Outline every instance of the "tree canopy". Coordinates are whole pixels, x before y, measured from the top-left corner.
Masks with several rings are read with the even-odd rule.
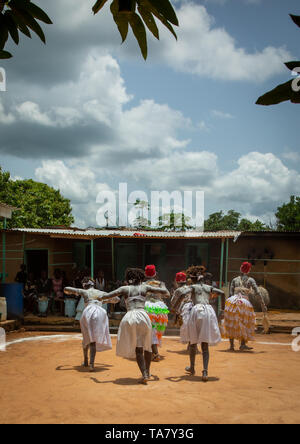
[[[204,227],[205,231],[220,231],[224,230],[243,231],[265,231],[269,229],[265,224],[258,220],[252,222],[245,218],[241,218],[241,214],[231,209],[226,215],[222,211],[211,214],[207,220],[205,220]]]
[[[275,215],[277,219],[277,229],[281,231],[300,231],[300,197],[291,196],[289,203],[285,203],[280,208],[279,206]]]
[[[159,31],[156,23],[155,18],[159,20],[174,36],[177,39],[173,26],[179,26],[176,14],[169,0],[112,0],[110,7],[111,12],[122,38],[122,43],[126,40],[130,26],[137,41],[144,59],[146,59],[148,50],[146,28],[153,34],[155,38],[159,39]],[[44,22],[46,24],[52,24],[51,20],[43,10],[29,0],[0,0],[0,59],[12,58],[12,54],[4,50],[5,45],[10,36],[17,46],[19,43],[19,31],[31,39],[31,31],[35,32],[44,43],[46,43],[45,35],[37,20]],[[108,0],[97,0],[92,9],[95,15],[104,7]]]
[[[64,225],[69,226],[74,222],[70,200],[63,197],[59,191],[43,183],[36,182],[32,180],[11,180],[9,172],[4,172],[0,165],[0,202],[19,208],[20,210],[13,213],[12,219],[7,221],[8,228],[42,228],[46,226]]]

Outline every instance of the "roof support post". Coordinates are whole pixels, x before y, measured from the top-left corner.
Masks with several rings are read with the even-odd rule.
[[[2,283],[5,283],[6,275],[6,231],[5,231],[7,228],[7,220],[5,216],[4,219],[3,223],[2,242]]]
[[[91,239],[91,276],[93,280],[94,278],[94,239]]]
[[[224,237],[221,241],[221,250],[220,267],[220,274],[219,287],[221,290],[222,286],[223,278],[224,258],[224,251],[225,241]],[[221,296],[219,296],[218,299],[218,313],[220,312],[221,308]]]
[[[228,267],[229,263],[228,265],[229,259],[229,240],[227,237],[226,242],[226,252],[225,269],[225,283],[226,287],[228,283]]]
[[[112,279],[114,282],[115,278],[115,258],[114,239],[112,236],[111,240],[111,244],[112,260]]]

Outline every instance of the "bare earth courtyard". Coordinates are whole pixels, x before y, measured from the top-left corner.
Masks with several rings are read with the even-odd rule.
[[[178,338],[165,338],[161,352],[164,357],[162,362],[152,364],[152,380],[146,387],[138,384],[139,373],[136,363],[116,357],[115,352],[116,338],[112,337],[114,350],[96,354],[96,373],[89,373],[80,367],[82,357],[80,335],[68,334],[50,339],[49,334],[23,333],[7,334],[8,346],[6,352],[0,352],[0,423],[51,423],[164,424],[235,423],[300,423],[300,387],[299,378],[300,352],[294,352],[290,345],[293,338],[289,335],[257,335],[254,352],[229,354],[225,352],[228,344],[224,342],[215,348],[211,348],[210,380],[207,384],[201,381],[202,360],[201,355],[197,356],[197,376],[186,376],[184,369],[188,362],[188,355]],[[15,340],[43,336],[47,338],[16,343]]]

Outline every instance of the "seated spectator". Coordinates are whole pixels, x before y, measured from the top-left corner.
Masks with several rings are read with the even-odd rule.
[[[27,265],[23,264],[20,266],[20,270],[17,274],[15,278],[15,282],[20,283],[24,285],[25,285],[26,281],[27,281],[27,277],[26,266]]]
[[[55,269],[54,273],[54,277],[52,279],[52,289],[54,300],[54,306],[56,302],[57,302],[60,308],[60,311],[61,315],[64,315],[64,303],[63,282],[63,277],[62,273],[60,269]]]
[[[44,316],[48,315],[50,310],[52,307],[53,299],[51,294],[51,290],[52,286],[51,281],[48,277],[48,275],[47,271],[43,270],[41,273],[41,277],[40,278],[37,282],[37,289],[38,297],[39,299],[46,298],[48,301],[48,306],[47,311]]]
[[[34,274],[30,272],[24,286],[23,292],[24,300],[24,306],[25,312],[29,313],[33,313],[35,315],[39,314],[38,313],[38,304],[37,287],[37,283],[35,279]]]

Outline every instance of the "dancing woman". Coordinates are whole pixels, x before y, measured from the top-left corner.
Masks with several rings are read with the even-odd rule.
[[[235,352],[234,343],[235,338],[241,342],[240,351],[248,351],[254,349],[247,346],[247,342],[254,339],[256,321],[254,309],[249,300],[249,295],[252,290],[261,303],[262,312],[266,312],[267,308],[261,295],[255,280],[249,276],[252,266],[249,262],[245,262],[241,265],[240,270],[241,274],[232,281],[230,288],[230,297],[226,302],[224,316],[224,324],[225,332],[224,337],[230,339],[230,347],[228,351]]]
[[[67,287],[63,290],[67,294],[79,295],[83,298],[85,306],[80,321],[81,330],[83,337],[83,350],[84,358],[83,367],[90,367],[90,371],[94,371],[94,365],[96,353],[107,350],[112,349],[111,339],[109,332],[109,325],[106,311],[102,307],[102,301],[110,300],[110,303],[118,303],[120,298],[106,298],[107,293],[95,289],[95,283],[91,278],[85,277],[82,282],[83,289]],[[90,365],[88,359],[88,351],[90,348]]]
[[[129,284],[107,294],[107,297],[119,297],[124,296],[127,309],[127,314],[123,318],[120,324],[117,343],[116,354],[121,357],[129,359],[136,358],[137,363],[142,375],[141,383],[146,384],[150,377],[150,369],[152,353],[152,327],[150,319],[145,309],[146,298],[147,292],[169,296],[169,292],[166,288],[162,288],[151,286],[144,282],[144,271],[139,269],[131,268],[126,270],[125,280]]]
[[[180,328],[180,339],[183,344],[189,343],[188,334],[188,322],[191,311],[193,307],[192,296],[192,291],[191,287],[187,285],[187,280],[185,272],[181,272],[176,274],[176,283],[178,287],[175,291],[173,296],[171,300],[171,307],[172,311],[176,314],[176,319],[175,324],[179,324]]]
[[[162,337],[166,329],[168,322],[168,317],[169,311],[168,307],[162,300],[163,298],[168,297],[168,294],[148,292],[145,307],[145,309],[149,316],[151,321],[152,327],[152,360],[156,362],[160,362],[161,358],[158,351],[158,346],[162,346]],[[145,268],[145,282],[149,285],[157,287],[166,289],[165,284],[157,279],[156,267],[153,265],[147,265]]]
[[[197,344],[201,344],[203,359],[203,365],[202,380],[207,383],[208,380],[209,346],[214,346],[221,342],[221,336],[216,315],[214,309],[210,304],[210,300],[212,293],[216,293],[222,295],[225,302],[225,296],[223,291],[208,285],[204,284],[204,280],[203,267],[193,267],[188,268],[187,273],[192,282],[191,286],[193,307],[188,318],[188,337],[190,344],[190,366],[185,369],[191,375],[195,375],[195,361],[197,350]]]

